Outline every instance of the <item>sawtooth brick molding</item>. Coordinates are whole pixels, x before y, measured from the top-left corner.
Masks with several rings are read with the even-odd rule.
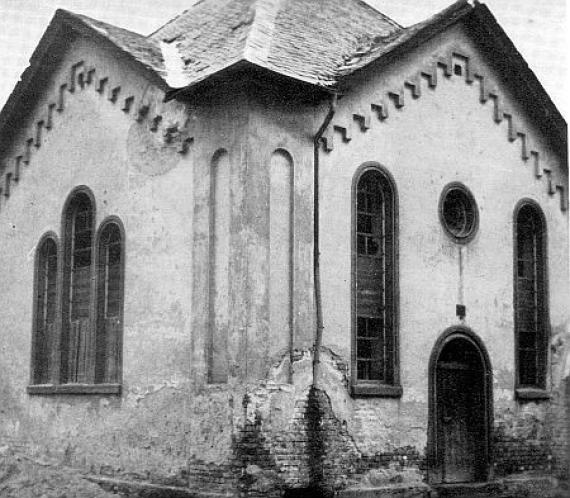
[[[504,108],[503,100],[498,90],[492,86],[484,74],[470,63],[471,56],[462,49],[453,49],[443,56],[434,56],[434,62],[428,66],[421,69],[414,75],[404,80],[401,87],[388,90],[385,94],[387,98],[370,104],[371,111],[375,113],[379,121],[383,122],[387,120],[389,116],[388,102],[391,102],[395,109],[401,110],[405,105],[405,90],[410,91],[412,98],[417,99],[421,98],[421,80],[426,80],[429,88],[436,88],[438,79],[438,67],[442,70],[444,76],[448,78],[454,77],[461,77],[468,85],[478,81],[480,88],[480,102],[484,104],[491,99],[493,103],[493,119],[495,123],[508,122],[507,139],[511,142],[519,141],[521,145],[521,159],[526,163],[531,157],[537,180],[545,175],[547,192],[552,196],[558,193],[560,200],[560,209],[565,212],[568,208],[566,188],[553,177],[551,170],[543,168],[540,163],[540,152],[528,146],[526,133],[518,128],[513,112]],[[369,113],[359,109],[353,113],[354,120],[358,122],[360,131],[364,132],[370,129],[372,121]],[[350,142],[352,137],[351,125],[332,123],[332,130],[340,134],[344,143]],[[321,139],[325,152],[331,152],[334,148],[334,133],[326,132]]]
[[[14,158],[12,167],[8,164],[3,165],[0,174],[4,176],[2,183],[4,187],[2,191],[3,196],[6,200],[11,196],[12,187],[19,182],[22,174],[22,164],[29,166],[33,155],[33,148],[40,149],[45,135],[44,131],[51,131],[54,127],[54,110],[61,114],[65,111],[67,94],[74,94],[93,85],[96,92],[107,96],[107,100],[112,104],[120,103],[120,109],[125,114],[131,114],[132,109],[137,109],[133,115],[136,122],[142,123],[149,118],[150,105],[146,103],[135,106],[136,98],[133,94],[120,99],[121,86],[117,85],[105,91],[110,85],[108,77],[104,76],[97,79],[95,67],[86,65],[84,61],[79,61],[70,66],[68,80],[59,86],[57,98],[46,106],[45,117],[36,121],[33,130],[33,137],[27,139],[24,144],[24,152]],[[187,128],[179,128],[178,122],[173,129],[164,129],[163,137],[166,143],[177,143],[177,152],[182,155],[186,154],[194,140]],[[149,119],[149,130],[156,133],[161,127],[163,118],[160,114]],[[350,127],[346,126],[344,134],[344,141],[350,141]],[[363,117],[363,126],[370,125],[369,117]]]

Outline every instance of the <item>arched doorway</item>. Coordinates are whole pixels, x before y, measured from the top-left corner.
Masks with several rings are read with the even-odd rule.
[[[433,483],[452,483],[486,481],[490,476],[492,409],[492,400],[491,367],[488,355],[482,342],[475,333],[465,327],[453,327],[442,334],[434,347],[430,361],[430,394],[428,446],[430,464],[429,469],[429,480]]]

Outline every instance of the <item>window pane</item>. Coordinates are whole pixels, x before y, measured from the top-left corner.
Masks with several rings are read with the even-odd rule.
[[[536,347],[536,334],[533,332],[521,332],[519,335],[519,348],[523,349],[527,349],[534,350]]]
[[[77,231],[75,237],[75,250],[80,250],[86,248],[90,248],[91,244],[91,230],[84,230],[82,231]]]
[[[357,194],[357,210],[360,211],[367,211],[369,208],[369,197],[365,191],[359,190]]]
[[[536,352],[534,351],[521,350],[519,353],[520,383],[523,385],[536,385],[537,381],[536,356]]]
[[[383,322],[382,318],[369,318],[368,321],[368,325],[369,335],[375,337],[381,337],[383,334]]]
[[[74,253],[74,268],[79,268],[88,267],[91,263],[91,248],[89,247],[84,249],[78,250]]]
[[[360,232],[371,233],[372,231],[372,216],[365,214],[358,214],[357,219],[357,231]]]
[[[518,376],[519,384],[525,386],[544,387],[542,380],[544,374],[539,372],[538,368],[539,360],[544,354],[541,337],[544,329],[542,322],[544,318],[544,276],[541,271],[543,267],[542,254],[542,222],[538,212],[532,205],[526,205],[521,208],[517,215],[516,248],[517,267],[516,292],[517,309],[515,314],[518,343]],[[540,369],[544,370],[543,364]]]
[[[367,239],[367,254],[373,256],[377,255],[379,253],[380,247],[377,240],[374,238],[370,237],[368,238]],[[381,268],[378,268],[378,271],[382,271]]]
[[[115,265],[119,263],[121,258],[121,249],[120,245],[115,243],[108,248],[108,264],[111,265]]]
[[[90,268],[88,267],[73,270],[72,281],[71,316],[72,321],[82,318],[89,318],[89,312],[90,278]]]
[[[366,254],[366,237],[362,235],[357,235],[357,253],[360,254]]]
[[[370,365],[370,380],[380,380],[378,381],[384,380],[384,369],[383,362],[381,361],[373,361]]]
[[[367,359],[372,357],[372,345],[370,340],[368,339],[359,339],[357,343],[357,357],[363,359],[361,358],[365,358]]]
[[[395,342],[392,338],[385,340],[395,332],[386,328],[385,313],[393,313],[393,304],[392,288],[387,286],[387,282],[394,282],[395,265],[385,266],[388,260],[393,261],[392,253],[395,239],[392,232],[395,226],[390,205],[386,204],[385,199],[391,199],[390,187],[380,172],[374,169],[363,173],[357,185],[357,213],[354,227],[356,240],[357,252],[355,277],[356,307],[356,376],[357,380],[393,381],[393,376],[386,373],[391,368],[395,353],[389,345]],[[388,309],[386,303],[391,303]]]
[[[36,272],[36,282],[37,290],[35,306],[36,310],[36,318],[34,338],[35,355],[33,359],[33,383],[40,384],[49,382],[50,372],[50,361],[53,336],[53,325],[56,314],[56,282],[57,260],[57,248],[53,239],[47,238],[39,249]]]
[[[88,210],[88,206],[81,205],[77,212],[75,216],[75,231],[77,232],[90,229],[91,219],[90,214]]]
[[[357,378],[361,380],[368,380],[371,378],[370,375],[370,362],[367,360],[358,360],[357,363]]]

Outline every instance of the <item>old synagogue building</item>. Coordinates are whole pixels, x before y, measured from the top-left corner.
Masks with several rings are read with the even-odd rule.
[[[202,0],[147,37],[64,10],[57,11],[0,116],[0,441],[18,441],[32,458],[52,458],[95,481],[172,496],[296,496],[304,489],[308,496],[465,496],[474,486],[482,496],[545,496],[569,474],[570,319],[567,126],[544,89],[485,4],[460,0],[426,21],[406,28],[359,0]]]

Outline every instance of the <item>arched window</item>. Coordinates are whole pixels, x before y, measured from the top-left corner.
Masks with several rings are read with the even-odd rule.
[[[120,375],[122,323],[123,291],[123,241],[122,230],[117,219],[102,224],[98,237],[97,294],[97,321],[96,344],[95,373],[95,383],[114,383],[118,382]]]
[[[209,311],[208,378],[209,383],[225,383],[228,379],[228,342],[229,320],[229,272],[230,250],[231,196],[230,182],[231,166],[227,151],[220,149],[214,154],[210,168],[210,240]]]
[[[62,304],[61,379],[62,383],[89,383],[92,378],[93,363],[91,359],[93,349],[93,337],[90,320],[92,263],[92,252],[95,211],[93,198],[87,190],[81,189],[71,196],[64,211],[64,264]]]
[[[374,163],[367,163],[360,168],[356,175],[353,191],[354,216],[353,221],[353,301],[352,379],[353,393],[358,394],[398,396],[402,393],[399,384],[398,364],[397,301],[397,202],[394,184],[387,172]]]
[[[57,251],[57,244],[53,235],[48,235],[43,237],[38,246],[36,256],[35,299],[35,320],[33,336],[32,369],[32,384],[45,384],[50,382],[51,374],[51,369],[53,365],[54,343],[56,332],[55,328],[56,318],[56,307]]]
[[[80,186],[71,193],[63,208],[62,219],[62,250],[58,253],[55,235],[48,234],[39,242],[36,260],[34,320],[31,385],[27,387],[30,394],[121,394],[122,325],[124,282],[124,232],[122,222],[115,215],[103,221],[95,238],[95,199],[88,187]]]
[[[524,396],[525,388],[546,389],[546,380],[548,321],[548,310],[546,280],[546,228],[544,216],[538,205],[531,200],[520,202],[515,211],[514,258],[515,269],[514,282],[515,335],[517,376],[516,382],[518,396]]]
[[[293,159],[289,153],[283,149],[278,149],[270,156],[269,167],[269,327],[273,350],[286,349],[292,340],[293,320],[293,241],[294,169]]]

